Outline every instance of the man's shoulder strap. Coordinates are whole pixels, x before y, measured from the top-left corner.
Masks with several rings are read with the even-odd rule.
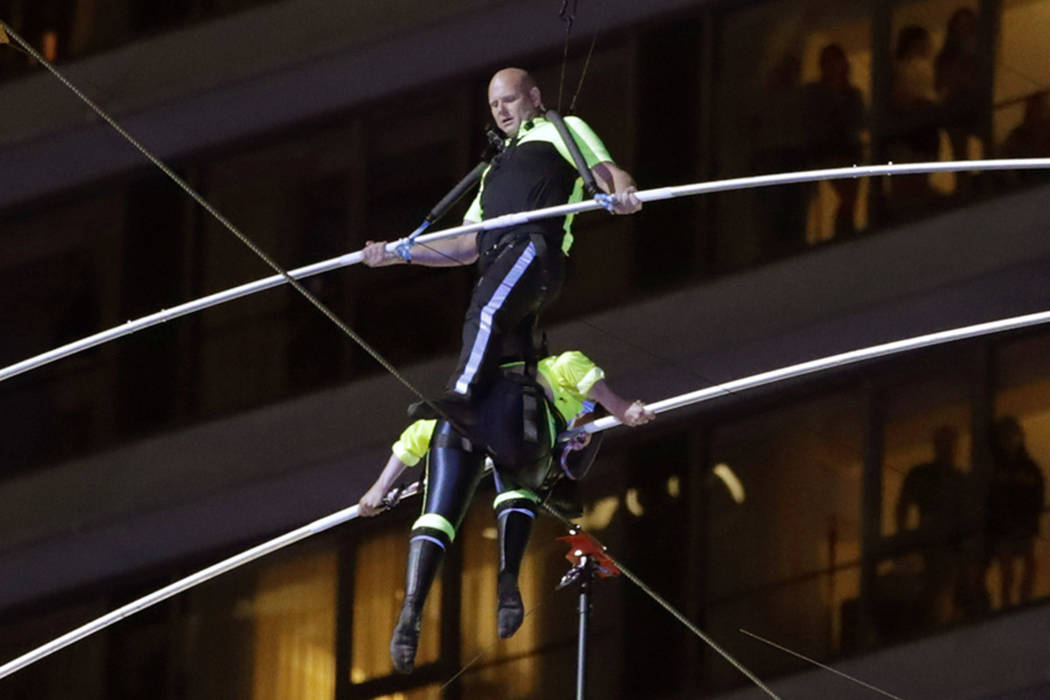
[[[576,141],[570,132],[562,117],[555,110],[548,110],[545,115],[546,119],[554,125],[570,154],[587,191],[588,195],[592,197],[600,192],[593,175],[588,167]]]

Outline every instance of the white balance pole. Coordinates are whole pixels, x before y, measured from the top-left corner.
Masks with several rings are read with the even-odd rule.
[[[639,200],[646,202],[749,188],[834,179],[941,172],[1018,169],[1050,169],[1050,158],[1028,158],[856,166],[747,177],[645,190],[637,192]],[[149,327],[244,296],[279,286],[287,281],[283,276],[276,274],[166,309],[81,339],[0,369],[0,382],[57,360]],[[602,209],[601,205],[592,199],[579,202],[507,215],[472,224],[458,226],[421,236],[415,242],[421,244],[468,233],[509,227],[540,219]],[[292,270],[289,276],[299,279],[359,263],[362,259],[361,251],[357,251]],[[387,249],[393,251],[402,240],[388,244]]]

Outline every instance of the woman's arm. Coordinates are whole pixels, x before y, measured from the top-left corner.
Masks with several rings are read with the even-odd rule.
[[[396,455],[392,454],[383,470],[375,482],[359,500],[359,516],[370,517],[377,515],[385,509],[384,499],[406,466]]]

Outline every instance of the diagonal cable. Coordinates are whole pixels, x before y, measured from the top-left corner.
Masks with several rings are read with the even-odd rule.
[[[752,672],[676,608],[608,552],[606,548],[602,546],[603,553],[624,575],[628,579],[653,600],[662,607],[690,631],[737,669],[771,698],[779,697],[769,688]],[[541,503],[542,507],[557,519],[572,532],[583,532],[581,527],[570,520],[546,503]]]
[[[387,360],[362,337],[352,329],[327,306],[273,259],[166,164],[131,135],[114,119],[79,89],[8,25],[0,20],[0,26],[17,45],[43,66],[128,142],[220,223],[225,228],[262,260],[345,334],[361,347],[379,364],[413,394],[445,418],[444,413],[437,408]],[[455,421],[449,420],[455,428]]]
[[[866,682],[790,649],[779,644],[740,627],[739,632],[745,635],[753,638],[779,650],[789,654],[825,670],[829,671],[854,683],[894,700],[902,700],[902,698]]]
[[[438,688],[438,692],[441,693],[480,660],[495,649],[503,640],[497,639],[482,649],[443,684]],[[543,600],[527,610],[524,614],[523,619],[527,618],[534,613],[544,605]]]

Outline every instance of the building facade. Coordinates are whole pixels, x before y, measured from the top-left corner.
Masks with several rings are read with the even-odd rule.
[[[468,0],[453,3],[187,0],[152,9],[128,0],[9,0],[0,16],[284,266],[295,267],[408,233],[482,153],[486,82],[495,68],[521,64],[536,73],[548,105],[584,116],[643,188],[823,166],[1050,154],[1050,0],[578,2],[569,32],[556,3]],[[612,431],[584,490],[585,524],[643,579],[784,695],[849,697],[857,688],[740,632],[757,634],[904,697],[1021,697],[1050,687],[1041,633],[1050,594],[1050,546],[1041,514],[1050,449],[1050,331],[1037,328],[920,351],[717,399],[632,431]],[[0,662],[232,553],[356,502],[380,470],[412,397],[293,291],[279,288],[173,321],[2,382],[0,534],[0,596]],[[652,204],[635,217],[578,216],[568,285],[546,319],[552,349],[581,348],[603,366],[617,391],[650,401],[804,360],[937,330],[1050,308],[1045,172],[886,177],[739,191]],[[539,521],[523,575],[527,622],[511,641],[495,635],[495,533],[484,486],[429,601],[417,673],[393,675],[386,648],[399,605],[411,505],[322,534],[152,608],[0,681],[0,698],[300,698],[559,697],[571,693],[575,669],[576,595],[552,589],[567,567],[557,522]],[[1,364],[5,366],[88,334],[270,273],[253,255],[24,54],[0,45],[0,176]],[[350,268],[310,279],[308,287],[424,390],[436,391],[454,357],[472,271]],[[591,642],[593,694],[623,698],[750,697],[744,678],[623,578],[596,584]],[[741,499],[720,475],[732,472],[744,486]]]

